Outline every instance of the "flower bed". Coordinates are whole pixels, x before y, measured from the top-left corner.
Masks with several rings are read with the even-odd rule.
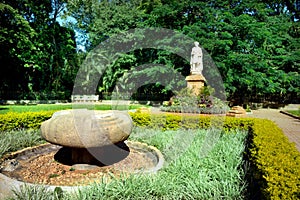
[[[199,92],[199,94],[195,95],[191,89],[187,88],[185,88],[180,91],[168,101],[164,102],[162,107],[160,109],[165,112],[185,113],[212,114],[224,114],[229,111],[229,107],[221,100],[213,96],[214,92],[215,92],[214,89],[208,86],[204,86],[206,87],[201,88]]]

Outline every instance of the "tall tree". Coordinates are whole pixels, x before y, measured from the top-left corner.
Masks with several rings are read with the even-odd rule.
[[[161,26],[179,30],[199,41],[202,45],[212,56],[216,62],[225,84],[229,99],[235,99],[242,102],[265,96],[275,101],[279,100],[284,101],[286,96],[292,94],[297,95],[299,86],[299,58],[298,54],[299,50],[299,39],[295,37],[289,32],[299,25],[293,20],[297,14],[293,6],[292,11],[288,10],[287,5],[289,1],[282,1],[282,3],[275,1],[262,2],[262,1],[238,1],[211,1],[201,2],[189,1],[184,4],[179,1],[164,1],[162,6],[153,9],[153,15],[150,15],[148,19],[149,25]],[[172,17],[172,21],[167,19]]]
[[[223,79],[229,99],[234,99],[240,102],[249,101],[255,101],[261,98],[267,98],[277,101],[285,101],[289,95],[299,95],[299,21],[299,1],[293,0],[277,1],[273,0],[263,1],[241,0],[227,1],[216,0],[206,1],[182,0],[138,1],[99,1],[95,0],[87,1],[75,0],[68,3],[68,10],[77,21],[76,27],[86,33],[89,47],[93,47],[115,34],[119,34],[131,28],[142,27],[161,27],[179,31],[198,41],[210,54],[216,62]],[[108,83],[114,83],[115,78],[109,78],[121,73],[130,66],[137,66],[144,62],[150,61],[154,63],[172,65],[179,69],[186,76],[188,72],[188,63],[183,63],[166,51],[148,50],[132,52],[128,58],[128,65],[126,59],[122,59],[122,64],[118,64],[115,70],[110,71],[105,77]]]
[[[22,98],[32,98],[36,99],[55,98],[68,98],[72,90],[72,83],[77,70],[75,34],[73,30],[61,26],[57,21],[58,16],[63,10],[65,5],[65,1],[55,0],[43,0],[38,2],[25,0],[14,0],[1,3],[1,23],[2,31],[0,35],[3,39],[0,45],[8,48],[1,48],[2,54],[7,56],[0,59],[8,63],[6,69],[0,69],[9,73],[10,69],[17,71],[14,76],[24,76],[18,89],[23,91]],[[16,91],[16,88],[11,86],[8,81],[4,90]],[[7,80],[13,80],[11,77]],[[9,33],[9,37],[5,36]]]
[[[14,98],[18,98],[18,92],[25,89],[27,85],[28,74],[22,65],[30,60],[30,54],[29,52],[35,48],[32,40],[36,35],[36,33],[24,16],[18,12],[18,10],[7,4],[0,3],[0,47],[1,51],[0,56],[0,61],[2,66],[0,75],[2,82],[0,87],[1,93],[2,98],[9,98],[11,95]],[[9,91],[15,91],[15,95],[14,93]]]

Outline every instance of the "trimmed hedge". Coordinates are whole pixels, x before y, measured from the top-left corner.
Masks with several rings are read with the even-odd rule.
[[[251,164],[254,175],[255,181],[259,183],[259,188],[263,199],[300,199],[300,154],[293,143],[289,142],[288,138],[284,135],[282,131],[274,122],[267,120],[248,118],[215,117],[205,116],[187,116],[179,114],[163,114],[137,113],[130,113],[135,125],[138,126],[146,126],[150,128],[159,128],[164,130],[181,128],[190,129],[206,129],[212,126],[221,128],[225,131],[236,129],[243,129],[249,131],[248,150],[248,158]],[[0,131],[6,131],[14,129],[27,128],[39,128],[41,123],[51,117],[54,111],[47,111],[45,112],[9,113],[0,115]]]
[[[245,118],[240,118],[238,119],[230,117],[220,116],[202,116],[196,115],[192,116],[179,114],[161,114],[139,113],[130,113],[134,123],[137,126],[142,126],[142,127],[146,126],[150,128],[161,128],[164,130],[183,128],[184,129],[207,129],[213,127],[217,128],[221,128],[226,131],[230,131],[232,129],[240,129],[248,131],[253,124],[252,120]]]
[[[269,120],[263,120],[255,119],[250,132],[252,137],[250,151],[250,156],[252,163],[255,168],[255,172],[254,176],[258,178],[262,196],[266,199],[300,199],[300,154],[293,143],[289,142],[288,138],[283,133],[281,129],[273,122]]]
[[[50,118],[54,112],[55,111],[42,111],[38,112],[25,112],[21,113],[11,112],[4,114],[0,114],[0,131],[6,131],[18,129],[36,129],[40,128],[41,123],[46,120]]]

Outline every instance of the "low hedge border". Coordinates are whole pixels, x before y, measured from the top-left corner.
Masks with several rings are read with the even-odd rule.
[[[0,114],[0,131],[8,131],[18,129],[36,129],[40,128],[41,123],[46,120],[50,118],[55,111],[40,111],[38,112],[22,112],[24,113],[9,112],[5,114]]]
[[[153,128],[162,128],[163,130],[183,128],[184,129],[207,129],[213,127],[217,128],[221,128],[226,131],[230,131],[232,129],[236,129],[249,130],[253,125],[253,121],[248,118],[236,118],[221,116],[210,116],[196,115],[174,114],[160,114],[138,113],[130,113],[131,116],[135,125],[138,126]]]
[[[206,129],[212,126],[218,126],[225,131],[236,129],[249,130],[249,136],[247,157],[251,165],[253,176],[255,180],[259,185],[261,198],[266,199],[300,199],[300,154],[293,143],[289,142],[288,138],[284,135],[282,131],[274,122],[267,120],[248,118],[215,117],[205,116],[188,116],[169,114],[130,113],[134,123],[137,126],[145,126],[151,128],[160,128],[164,130],[181,128],[190,129],[200,128]],[[27,128],[39,128],[41,123],[51,117],[54,111],[46,111],[43,112],[8,113],[0,115],[0,131],[6,131],[14,129]]]
[[[282,131],[274,122],[267,120],[251,119],[254,121],[253,125],[250,129],[251,137],[250,150],[250,157],[252,165],[255,167],[254,176],[259,182],[261,192],[264,199],[300,199],[300,153],[296,148],[294,143],[289,142],[288,138],[284,135]]]

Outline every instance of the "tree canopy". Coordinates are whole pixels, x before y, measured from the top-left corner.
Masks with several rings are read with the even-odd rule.
[[[2,65],[0,74],[3,83],[0,88],[2,94],[2,98],[27,99],[38,99],[69,98],[72,90],[73,80],[78,68],[74,30],[60,25],[57,21],[58,16],[63,9],[65,2],[58,0],[49,1],[47,0],[38,1],[20,0],[12,1],[0,1],[0,46],[1,52],[0,61]]]
[[[112,37],[133,29],[155,27],[170,29],[185,35],[200,43],[201,47],[206,50],[213,59],[222,77],[228,99],[239,102],[267,100],[284,102],[299,101],[300,87],[299,67],[300,63],[300,2],[296,0],[233,0],[229,1],[213,0],[206,1],[184,0],[91,0],[87,1],[79,0],[64,1],[60,0],[43,0],[38,3],[25,0],[16,0],[0,2],[1,22],[0,42],[1,48],[0,63],[5,63],[1,73],[3,81],[2,91],[12,90],[16,91],[25,90],[32,94],[39,92],[54,93],[66,91],[70,94],[75,75],[80,64],[82,52],[75,52],[75,31],[80,35],[80,45],[84,45],[87,53]],[[189,63],[175,54],[167,50],[155,48],[139,49],[121,54],[116,62],[111,63],[99,81],[97,93],[111,92],[119,78],[125,73],[144,64],[151,63],[155,65],[145,73],[154,76],[160,70],[162,65],[172,68],[186,77],[189,73]],[[160,83],[145,86],[139,89],[139,93],[157,93],[161,95],[171,95],[169,88],[164,88]],[[73,18],[72,22],[63,27],[56,21],[59,14],[64,19]],[[179,82],[177,86],[181,86],[185,83]]]

